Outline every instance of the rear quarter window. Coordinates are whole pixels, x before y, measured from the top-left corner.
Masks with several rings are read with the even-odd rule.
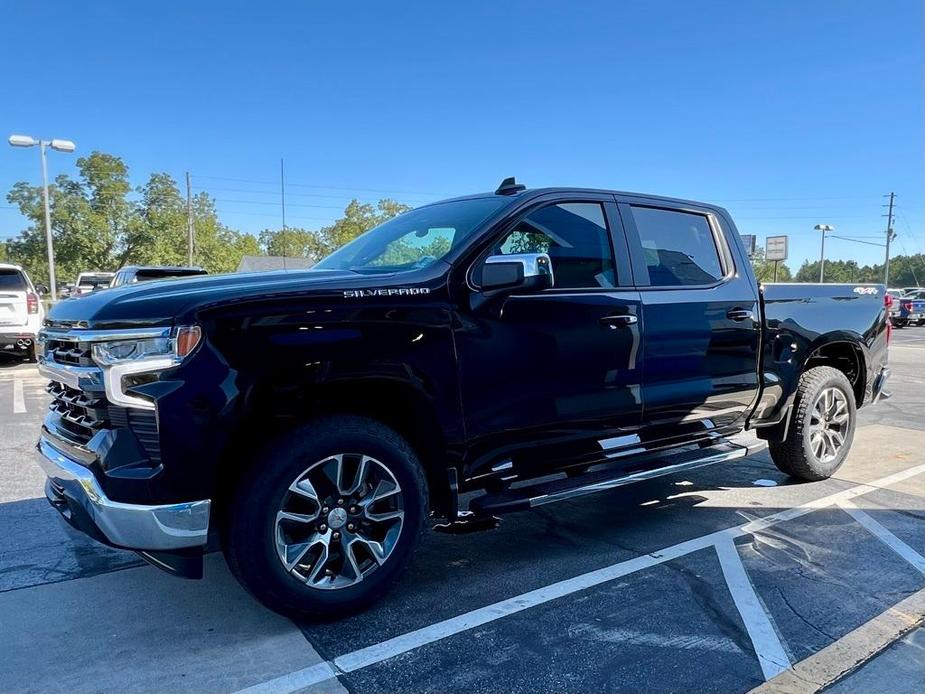
[[[0,269],[0,291],[28,291],[28,286],[26,280],[22,272],[18,270]]]

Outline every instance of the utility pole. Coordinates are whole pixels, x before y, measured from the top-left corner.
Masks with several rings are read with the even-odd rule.
[[[819,283],[824,283],[825,252],[825,237],[826,233],[835,229],[834,226],[826,224],[818,224],[813,228],[822,233],[821,249],[820,256],[820,262]]]
[[[884,270],[884,285],[888,285],[889,279],[890,257],[890,250],[891,240],[895,235],[893,231],[893,215],[895,192],[889,193],[888,215],[887,213],[888,221],[886,235],[885,257]]]
[[[280,180],[281,202],[282,230],[283,234],[282,238],[283,242],[283,269],[286,269],[286,258],[288,250],[287,245],[286,229],[285,208],[285,184],[284,159],[280,158]]]
[[[192,211],[191,178],[190,172],[186,172],[186,186],[187,208],[187,232],[188,254],[188,265],[193,266],[194,248],[194,232]]]

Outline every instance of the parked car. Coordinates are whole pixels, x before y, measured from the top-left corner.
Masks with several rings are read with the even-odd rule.
[[[79,274],[75,284],[75,288],[71,293],[72,296],[80,296],[104,289],[108,288],[115,273],[111,272],[84,272]]]
[[[44,317],[44,309],[39,295],[45,291],[44,286],[35,287],[26,272],[18,265],[0,264],[0,354],[12,355],[21,358],[35,359],[35,342]]]
[[[891,311],[891,318],[892,322],[895,327],[901,328],[907,325],[920,325],[925,323],[925,290],[918,290],[904,296],[898,300],[898,313],[894,316]]]
[[[527,190],[509,178],[495,192],[437,202],[400,215],[352,241],[309,270],[205,277],[125,288],[54,306],[42,335],[41,371],[50,378],[53,401],[37,443],[49,499],[71,524],[104,543],[134,550],[162,569],[188,577],[202,576],[202,552],[211,530],[218,534],[233,573],[256,597],[280,612],[318,617],[359,610],[379,598],[402,573],[429,518],[448,531],[483,527],[500,515],[553,503],[603,503],[590,494],[657,476],[744,457],[751,449],[732,438],[749,429],[768,441],[774,464],[798,480],[823,480],[839,469],[853,442],[858,408],[885,396],[888,334],[883,285],[758,285],[732,218],[712,204],[609,191],[561,188]]]
[[[190,277],[204,275],[208,272],[199,266],[126,266],[119,270],[112,279],[110,286],[117,287],[122,285],[161,279]]]
[[[898,288],[891,288],[886,290],[886,303],[889,317],[894,326],[896,320],[899,316],[900,308],[899,304],[900,300],[903,295],[903,290]]]

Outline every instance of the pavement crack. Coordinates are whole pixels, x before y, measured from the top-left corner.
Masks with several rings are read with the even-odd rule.
[[[786,606],[797,618],[814,631],[828,639],[828,640],[833,642],[838,639],[814,624],[801,614],[790,602],[785,594],[780,587],[774,588]]]

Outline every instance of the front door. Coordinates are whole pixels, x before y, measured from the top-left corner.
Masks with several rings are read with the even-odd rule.
[[[474,468],[509,457],[529,467],[555,466],[578,451],[600,451],[638,428],[641,418],[640,301],[638,292],[632,288],[623,229],[612,196],[541,204],[506,225],[484,256],[536,252],[549,253],[553,272],[553,287],[533,293],[515,293],[460,313],[456,332],[462,397],[470,450],[476,450]],[[612,229],[623,257],[615,261]]]

